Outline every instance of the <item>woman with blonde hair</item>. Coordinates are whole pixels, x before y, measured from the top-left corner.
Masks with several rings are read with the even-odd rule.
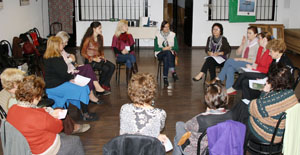
[[[88,104],[90,99],[89,97],[90,91],[88,86],[81,86],[74,84],[74,75],[67,72],[68,68],[61,54],[64,46],[61,38],[52,36],[48,39],[46,53],[45,51],[44,58],[45,77],[46,87],[46,92],[49,98],[53,99],[55,102],[53,108],[61,107],[60,108],[65,107],[65,103],[71,103],[77,107],[77,108],[82,109],[81,112],[83,120],[95,120],[98,118],[94,115],[88,113]]]
[[[91,65],[94,70],[98,70],[100,72],[99,81],[100,85],[107,91],[103,93],[105,95],[110,93],[111,89],[110,85],[110,81],[111,79],[115,69],[115,65],[109,61],[105,59],[103,45],[102,27],[100,22],[95,21],[91,23],[86,32],[83,38],[80,46],[80,50],[82,55],[85,59],[85,63]]]
[[[9,108],[14,104],[16,103],[15,94],[15,92],[20,82],[22,82],[23,79],[25,75],[25,72],[15,68],[7,68],[2,72],[0,77],[3,88],[0,92],[0,104],[5,112],[7,113]]]
[[[124,20],[120,20],[118,23],[115,33],[113,37],[112,43],[112,47],[116,56],[118,62],[124,62],[126,66],[126,78],[127,84],[130,79],[132,74],[133,72],[134,74],[138,72],[138,68],[137,66],[136,59],[134,51],[134,41],[132,35],[128,33],[128,21]]]

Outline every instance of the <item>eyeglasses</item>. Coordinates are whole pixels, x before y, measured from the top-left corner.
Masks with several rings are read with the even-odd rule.
[[[220,31],[220,29],[216,28],[214,29],[212,30],[214,31]]]

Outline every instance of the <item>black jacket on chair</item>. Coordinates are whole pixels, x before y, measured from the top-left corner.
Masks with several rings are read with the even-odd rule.
[[[140,135],[125,134],[116,137],[111,140],[103,146],[103,155],[165,155],[165,149],[161,142],[156,138],[142,135]]]

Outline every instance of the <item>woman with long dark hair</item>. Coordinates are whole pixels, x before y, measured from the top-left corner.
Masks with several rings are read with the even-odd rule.
[[[100,73],[99,83],[105,90],[109,91],[111,90],[110,85],[110,81],[114,72],[115,68],[115,65],[109,61],[105,59],[104,54],[103,44],[102,27],[100,22],[95,21],[91,23],[84,36],[81,43],[80,49],[82,56],[86,59],[85,62],[91,64],[92,68],[101,72]]]

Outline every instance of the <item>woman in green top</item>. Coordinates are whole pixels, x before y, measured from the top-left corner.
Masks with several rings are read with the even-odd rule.
[[[175,33],[170,31],[170,25],[167,21],[163,21],[161,25],[160,31],[157,34],[154,41],[155,51],[155,56],[159,59],[157,60],[163,61],[163,70],[164,86],[168,86],[169,85],[168,80],[168,75],[169,69],[172,73],[172,74],[174,81],[178,80],[178,77],[175,70],[175,58],[177,54],[178,50],[178,45],[176,35]]]

